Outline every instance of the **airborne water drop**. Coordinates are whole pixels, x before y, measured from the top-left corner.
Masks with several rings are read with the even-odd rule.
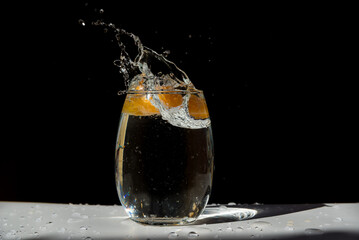
[[[83,19],[79,19],[78,22],[80,25],[85,26],[86,25],[84,20]]]

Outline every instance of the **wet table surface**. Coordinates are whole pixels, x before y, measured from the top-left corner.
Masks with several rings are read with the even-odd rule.
[[[210,204],[200,218],[193,225],[181,226],[151,226],[135,223],[128,218],[122,206],[117,206],[62,204],[16,202],[0,202],[0,239],[135,239],[338,239],[342,240],[351,239],[359,239],[359,203],[325,204],[272,205],[255,204],[251,205],[237,205],[233,203],[222,205]]]

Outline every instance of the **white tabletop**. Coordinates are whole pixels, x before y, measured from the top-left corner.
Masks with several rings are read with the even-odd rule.
[[[235,205],[234,203],[225,205],[209,205],[199,220],[192,225],[184,226],[151,226],[138,224],[129,219],[121,206],[86,205],[15,202],[0,202],[0,239],[130,239],[336,239],[340,240],[359,239],[359,203],[331,204],[268,205],[255,204],[251,205]]]

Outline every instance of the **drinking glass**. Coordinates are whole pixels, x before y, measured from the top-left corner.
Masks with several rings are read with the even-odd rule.
[[[126,97],[121,114],[116,147],[116,185],[120,200],[130,218],[137,222],[155,225],[181,225],[190,223],[195,221],[203,211],[208,201],[212,186],[214,153],[212,131],[206,102],[202,91],[195,89],[190,90],[156,91],[144,91],[138,90],[128,91]]]

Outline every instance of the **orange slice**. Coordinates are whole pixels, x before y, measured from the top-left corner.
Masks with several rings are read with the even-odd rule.
[[[123,107],[122,112],[125,113],[137,116],[148,116],[153,115],[160,114],[159,110],[156,107],[155,108],[149,100],[153,98],[149,95],[140,93],[138,94],[128,94]],[[191,95],[189,99],[188,105],[188,109],[189,113],[193,118],[198,119],[204,119],[209,117],[209,115],[205,99],[200,97],[196,95]],[[180,106],[183,102],[183,98],[182,94],[170,94],[163,93],[165,94],[159,94],[159,98],[164,106],[171,108]]]
[[[164,105],[168,108],[170,108],[177,107],[181,105],[183,101],[183,98],[181,94],[159,94],[159,98]]]
[[[189,113],[193,118],[198,119],[202,119],[209,118],[209,114],[207,106],[205,99],[195,95],[191,95],[189,99],[188,105],[188,109]]]
[[[146,94],[128,94],[125,100],[123,107],[122,112],[125,113],[137,116],[147,116],[151,115],[158,114],[160,113],[158,109],[153,106],[150,101],[147,97]]]

